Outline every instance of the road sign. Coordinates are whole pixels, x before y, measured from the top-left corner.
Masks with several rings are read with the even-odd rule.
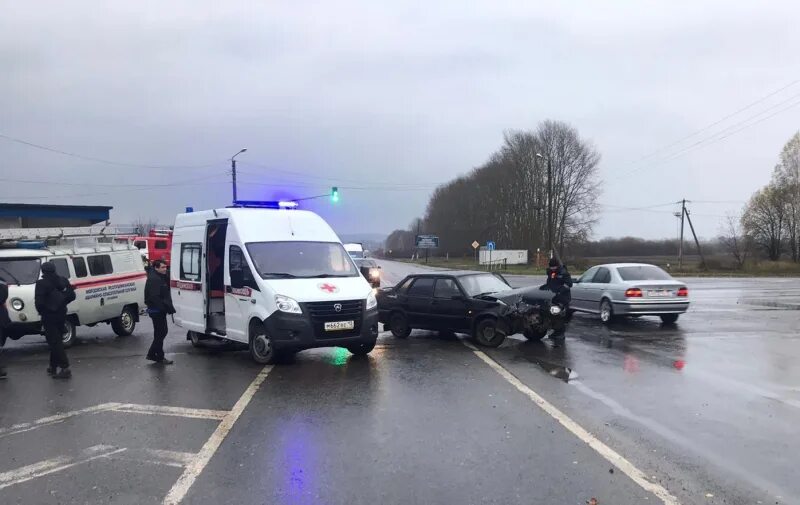
[[[487,241],[486,246],[489,251],[493,251],[496,249],[496,245],[494,241]]]
[[[416,248],[423,249],[439,248],[439,237],[432,235],[416,235]]]
[[[474,240],[472,244],[473,249],[478,249],[480,245],[479,242],[475,241]]]

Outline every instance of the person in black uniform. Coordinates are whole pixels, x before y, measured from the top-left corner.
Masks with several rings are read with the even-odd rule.
[[[6,302],[8,297],[8,289],[7,284],[0,280],[0,379],[6,379],[7,374],[3,357],[3,349],[5,345],[6,339],[5,331],[10,323]]]
[[[556,294],[556,301],[568,306],[571,301],[571,296],[570,289],[573,285],[572,279],[565,265],[562,265],[558,259],[554,257],[550,259],[547,272],[547,279],[545,284],[540,287],[541,290],[549,290]]]
[[[155,260],[148,275],[145,287],[145,302],[147,306],[147,311],[153,323],[154,331],[153,341],[145,359],[170,366],[174,361],[165,358],[163,347],[164,340],[168,333],[167,316],[175,313],[171,297],[170,289],[167,279],[167,264],[161,260]]]
[[[49,262],[44,262],[41,267],[42,277],[35,284],[35,308],[40,314],[45,335],[50,351],[50,365],[46,372],[56,378],[70,378],[72,374],[67,356],[63,346],[63,336],[65,329],[67,310],[67,305],[76,298],[74,290],[66,278],[58,275],[53,264]]]

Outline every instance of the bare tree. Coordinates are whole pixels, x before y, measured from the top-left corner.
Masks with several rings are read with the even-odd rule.
[[[755,193],[746,207],[742,219],[742,223],[746,233],[753,238],[754,243],[762,249],[770,260],[775,261],[779,259],[783,250],[783,240],[786,223],[786,208],[783,191],[778,187],[771,184]]]
[[[750,240],[746,235],[742,223],[742,218],[729,215],[725,218],[723,226],[722,234],[719,238],[720,242],[730,255],[731,254],[736,262],[737,269],[743,268],[747,260],[750,253]]]
[[[786,209],[785,223],[788,246],[792,260],[796,262],[800,261],[800,132],[797,132],[785,145],[780,156],[780,161],[775,169],[773,177],[773,184],[781,189],[781,193],[784,198]]]
[[[139,216],[132,224],[137,235],[144,236],[148,235],[150,231],[159,227],[157,219],[152,218],[144,219]]]

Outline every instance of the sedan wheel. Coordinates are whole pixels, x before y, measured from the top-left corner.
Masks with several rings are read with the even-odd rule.
[[[478,344],[487,347],[497,347],[502,344],[505,339],[505,335],[499,330],[496,319],[484,319],[477,324],[474,331],[474,337]]]
[[[613,308],[609,300],[605,299],[601,302],[600,309],[600,317],[601,321],[605,324],[609,324],[614,322],[615,317],[613,312]]]

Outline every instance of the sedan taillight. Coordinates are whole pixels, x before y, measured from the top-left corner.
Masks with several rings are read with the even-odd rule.
[[[688,288],[684,287],[682,287],[678,289],[677,294],[678,297],[688,297],[689,293]]]
[[[632,289],[627,289],[625,292],[625,296],[629,298],[634,297],[642,297],[643,293],[641,289],[639,288],[630,288]]]

